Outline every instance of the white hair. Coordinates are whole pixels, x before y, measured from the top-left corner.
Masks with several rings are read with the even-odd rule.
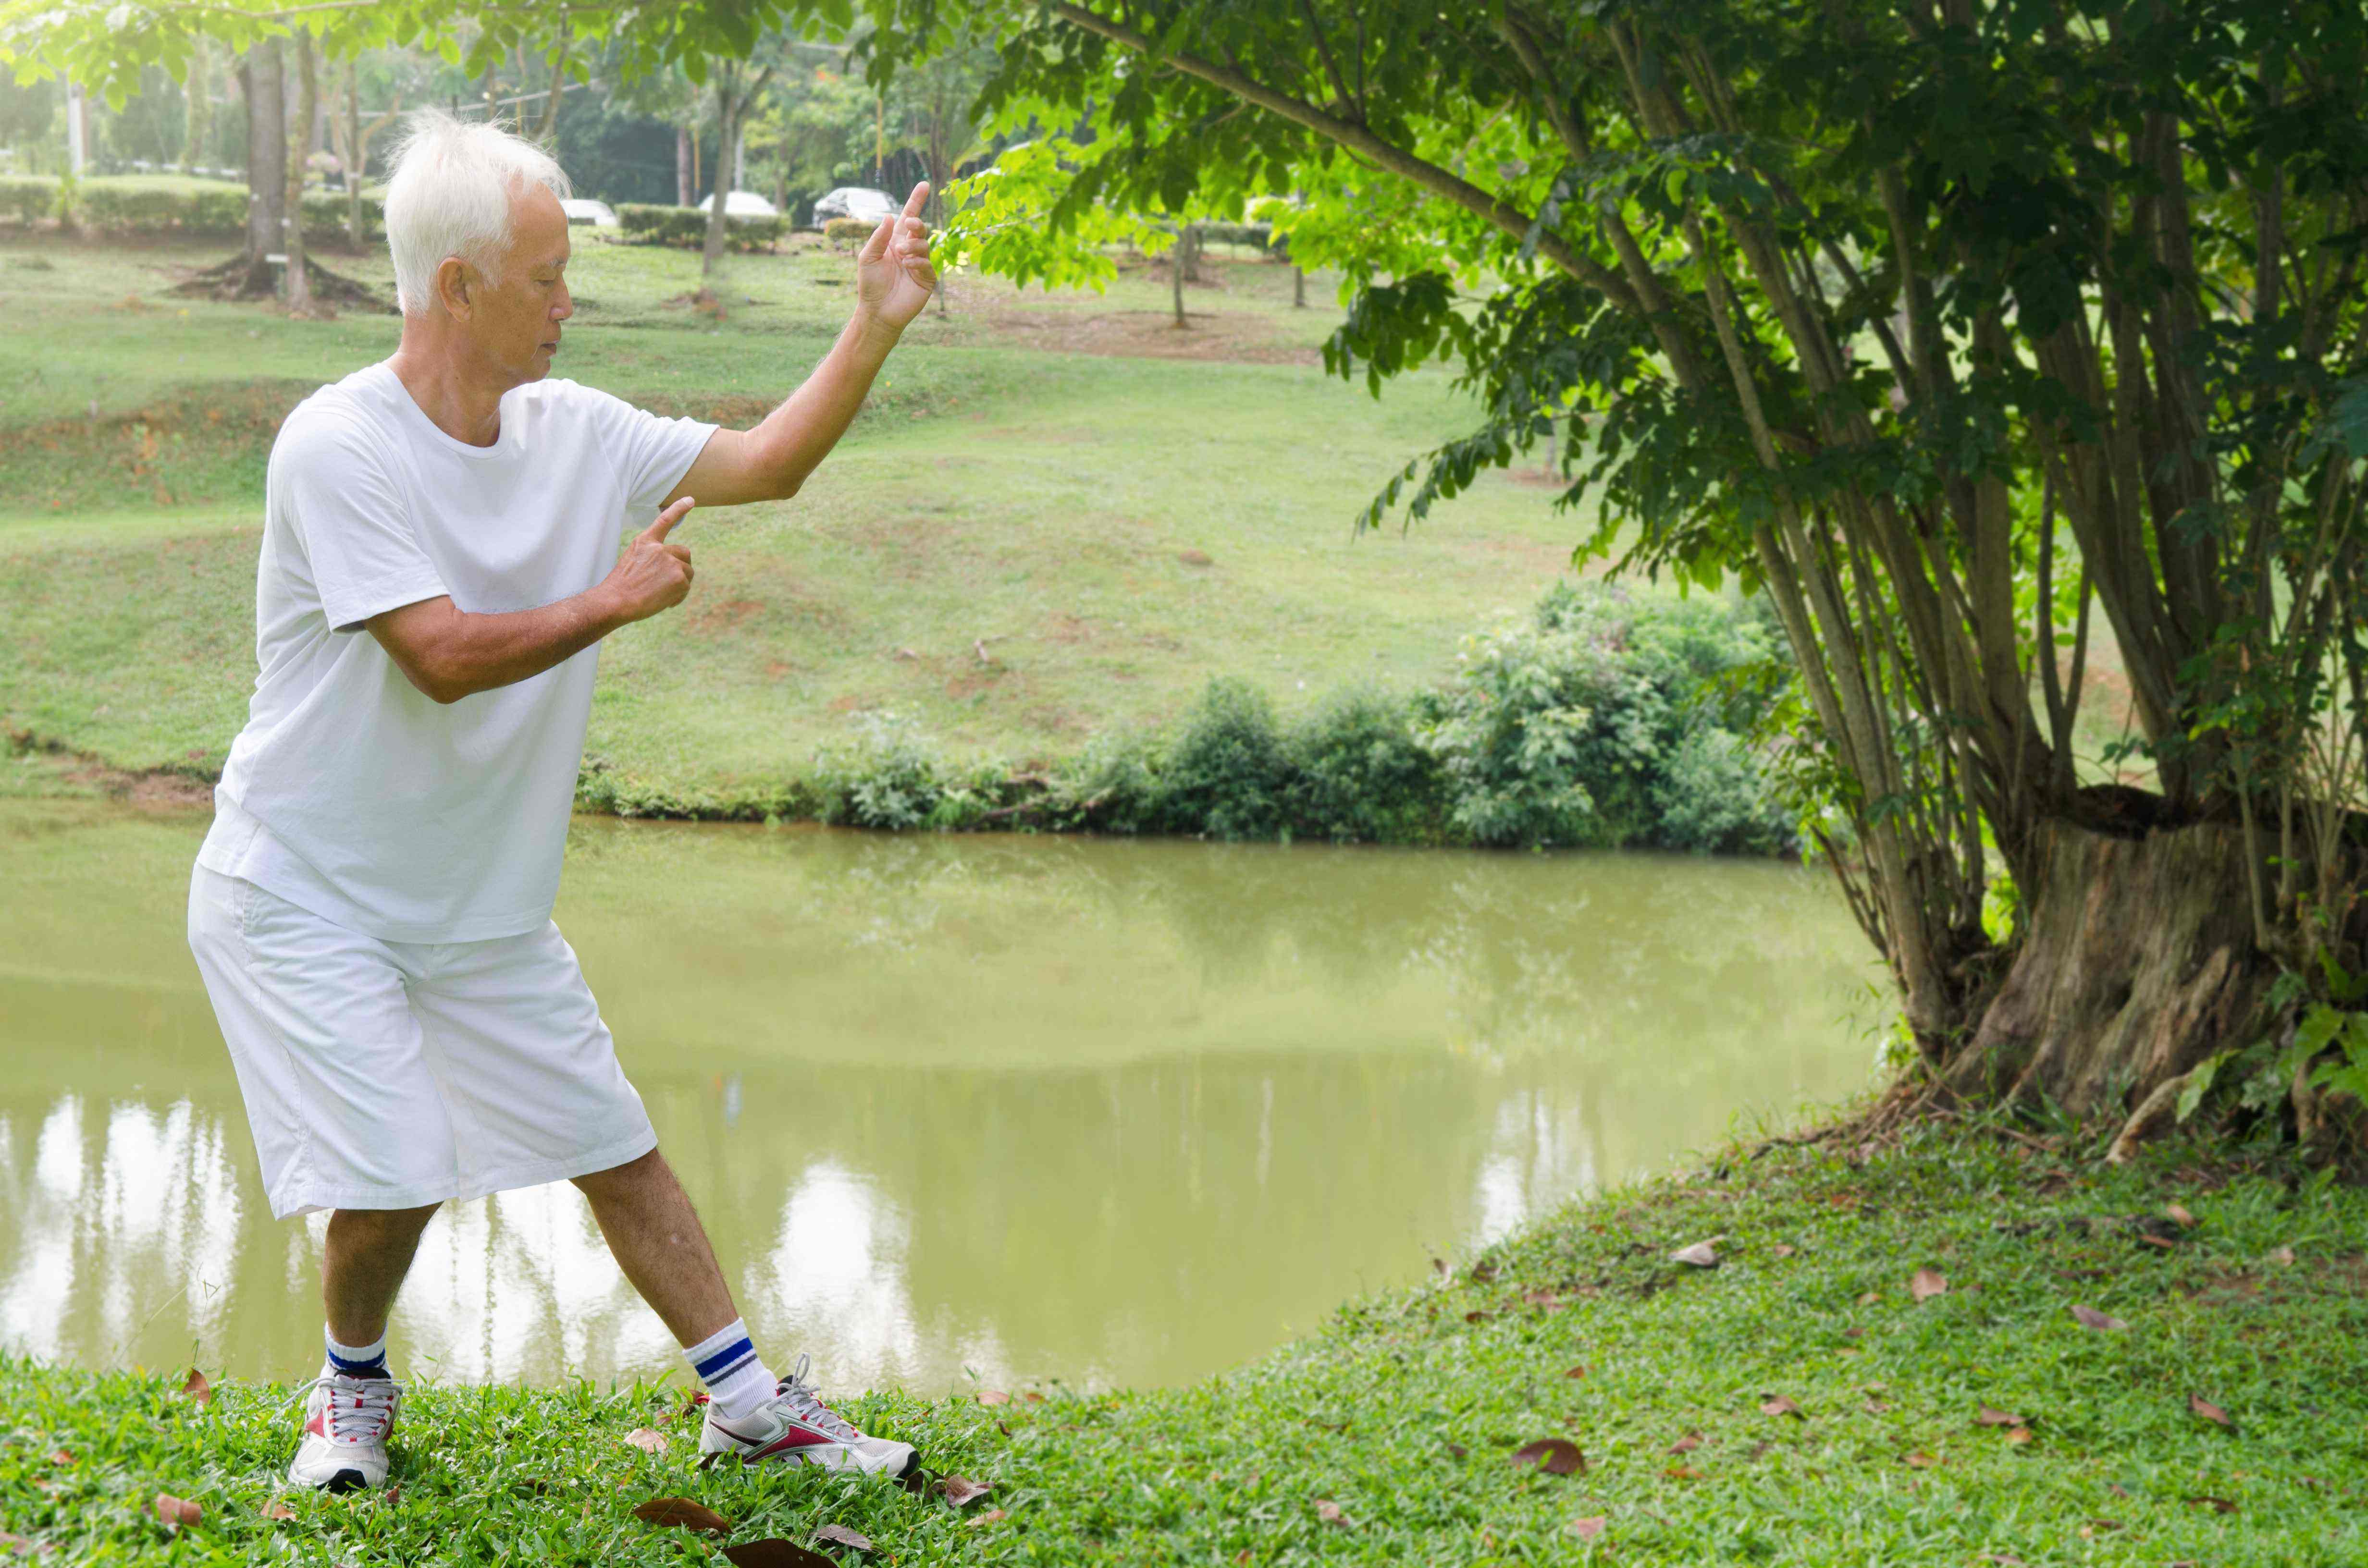
[[[457,256],[487,272],[510,245],[513,198],[538,184],[564,200],[572,191],[565,173],[546,151],[494,122],[461,120],[439,109],[427,108],[409,115],[384,196],[384,223],[393,265],[399,307],[406,316],[424,313],[434,296],[436,272],[446,258]]]

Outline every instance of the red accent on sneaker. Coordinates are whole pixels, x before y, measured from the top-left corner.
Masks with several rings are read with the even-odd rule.
[[[746,1455],[746,1461],[752,1463],[776,1454],[796,1449],[827,1443],[833,1440],[825,1435],[795,1426],[770,1443]]]

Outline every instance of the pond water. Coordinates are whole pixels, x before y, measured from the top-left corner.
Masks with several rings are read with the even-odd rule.
[[[668,1153],[703,1212],[756,1334],[779,1366],[809,1350],[827,1388],[1162,1384],[1204,1377],[1311,1328],[1351,1294],[1401,1283],[1576,1194],[1716,1142],[1740,1115],[1780,1116],[1865,1082],[1867,950],[1822,874],[1786,865],[1635,856],[1531,856],[1008,837],[884,835],[582,820],[575,830],[560,912]],[[318,1362],[320,1218],[275,1223],[264,1204],[235,1085],[182,936],[188,869],[206,820],[85,802],[0,803],[0,1347],[90,1365],[200,1366],[240,1378],[307,1376]],[[430,1228],[392,1328],[398,1369],[456,1381],[622,1377],[678,1368],[671,1341],[615,1271],[575,1191],[564,1184],[447,1208]]]

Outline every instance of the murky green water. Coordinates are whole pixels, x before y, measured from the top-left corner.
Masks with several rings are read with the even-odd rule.
[[[1863,944],[1818,874],[1775,865],[1637,857],[1537,857],[1011,838],[881,836],[585,821],[575,833],[560,912],[671,1157],[704,1213],[760,1343],[780,1361],[809,1349],[828,1386],[1074,1383],[1175,1383],[1239,1362],[1314,1324],[1350,1293],[1420,1276],[1430,1256],[1497,1235],[1574,1193],[1717,1140],[1738,1112],[1778,1114],[1861,1084],[1869,1051],[1849,1022],[1867,979]],[[181,935],[188,872],[205,819],[77,804],[0,804],[0,1346],[87,1363],[200,1364],[236,1376],[295,1376],[318,1364],[317,1225],[268,1218],[233,1077]],[[676,1367],[672,1344],[613,1268],[574,1188],[559,1185],[448,1209],[430,1230],[393,1329],[399,1366],[456,1379],[603,1378]]]

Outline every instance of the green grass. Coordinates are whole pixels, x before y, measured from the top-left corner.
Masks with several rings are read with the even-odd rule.
[[[1894,1146],[1730,1151],[1705,1169],[1578,1204],[1423,1288],[1352,1302],[1320,1335],[1204,1385],[1164,1392],[924,1401],[887,1392],[843,1402],[859,1423],[918,1442],[929,1465],[995,1487],[959,1514],[938,1498],[818,1474],[695,1470],[674,1388],[419,1388],[404,1413],[390,1501],[288,1497],[294,1518],[268,1520],[294,1424],[279,1388],[226,1385],[203,1407],[178,1397],[182,1369],[92,1373],[0,1361],[0,1520],[77,1562],[646,1562],[713,1559],[683,1531],[643,1525],[628,1510],[653,1495],[692,1496],[734,1521],[734,1541],[851,1525],[890,1562],[1876,1564],[2344,1564],[2368,1560],[2368,1399],[2356,1348],[2368,1324],[2367,1193],[2169,1149],[2122,1171],[1974,1128],[1925,1124]],[[1585,1471],[1560,1477],[1514,1463],[1519,1448],[1548,1437],[1583,1449]],[[2158,1248],[2121,1222],[2178,1203],[2197,1223]],[[201,1504],[205,1522],[170,1537],[148,1511],[159,1490]],[[1701,1272],[1668,1261],[1672,1249],[1715,1235],[1723,1267]],[[675,1434],[669,1453],[646,1456],[623,1440],[643,1425]],[[1984,1405],[2024,1418],[2029,1441],[1975,1421]],[[1947,1292],[1918,1303],[1908,1287],[1919,1267],[1944,1275]],[[2113,1315],[2125,1330],[2083,1328],[2074,1303]],[[2225,1428],[2192,1412],[2193,1393],[2233,1417]],[[1781,1395],[1800,1416],[1762,1410]]]
[[[1527,607],[1566,565],[1581,521],[1552,513],[1544,486],[1495,475],[1414,533],[1351,540],[1349,519],[1396,465],[1474,418],[1439,374],[1410,377],[1379,401],[1321,372],[1315,348],[1339,317],[1326,281],[1293,311],[1287,267],[1214,258],[1188,333],[1167,326],[1165,279],[1129,271],[1107,296],[1023,294],[987,279],[956,280],[953,315],[916,321],[849,439],[795,501],[695,517],[680,537],[699,551],[700,586],[683,609],[617,635],[607,646],[588,750],[641,792],[727,800],[776,792],[871,712],[905,713],[952,756],[1038,763],[1072,754],[1095,733],[1166,725],[1216,676],[1247,676],[1292,710],[1349,686],[1436,680],[1467,632]],[[217,254],[191,244],[90,245],[22,235],[0,253],[0,722],[128,768],[215,768],[241,722],[252,672],[251,583],[264,460],[279,415],[304,391],[390,352],[395,320],[355,312],[324,323],[171,294],[172,283]],[[580,235],[571,276],[582,302],[559,371],[659,408],[749,422],[794,386],[831,341],[848,309],[848,256],[818,244],[727,263],[720,324],[683,302],[699,279],[692,254],[595,241]],[[339,269],[382,288],[386,263],[377,255],[331,257]]]

